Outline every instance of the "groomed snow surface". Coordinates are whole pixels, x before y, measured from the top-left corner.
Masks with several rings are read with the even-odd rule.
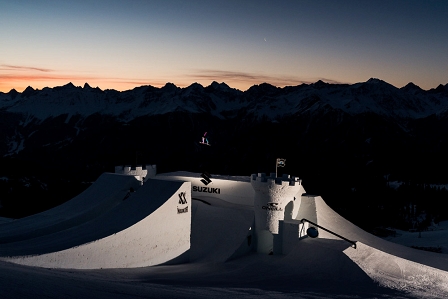
[[[43,213],[18,220],[3,219],[0,223],[0,298],[7,298],[410,298],[448,298],[448,255],[417,250],[380,239],[363,231],[334,212],[321,197],[303,196],[297,219],[306,218],[351,240],[357,241],[356,247],[320,229],[318,238],[311,239],[298,230],[296,236],[285,241],[282,254],[267,255],[254,252],[254,207],[227,202],[209,194],[198,200],[191,198],[192,182],[151,179],[141,186],[132,176],[104,174],[89,189],[65,204]],[[300,227],[298,220],[285,221],[283,227],[288,227],[294,233],[294,227]],[[446,238],[442,225],[434,238]],[[424,232],[421,239],[430,239],[430,232]]]

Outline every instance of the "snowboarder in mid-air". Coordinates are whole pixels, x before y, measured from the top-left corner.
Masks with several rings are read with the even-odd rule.
[[[210,146],[209,142],[207,138],[207,133],[206,131],[202,137],[202,142],[199,143],[203,144],[208,145]]]

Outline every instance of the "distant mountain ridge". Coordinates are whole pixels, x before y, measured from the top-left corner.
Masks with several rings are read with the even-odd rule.
[[[237,115],[236,111],[244,110],[249,115],[265,116],[272,119],[289,115],[299,115],[308,111],[322,108],[326,105],[352,115],[368,112],[395,118],[423,118],[433,114],[445,113],[448,108],[448,84],[426,91],[411,83],[401,88],[397,88],[384,81],[372,78],[365,82],[353,84],[331,84],[320,81],[315,83],[279,88],[266,83],[255,85],[244,92],[230,87],[226,84],[214,82],[205,87],[196,83],[182,89],[169,82],[164,87],[142,86],[123,92],[93,88],[87,83],[82,87],[77,87],[70,83],[63,86],[38,90],[28,87],[22,93],[12,90],[7,93],[0,93],[0,109],[4,111],[25,114],[29,117],[41,120],[65,114],[87,116],[98,113],[116,117],[125,122],[144,115],[160,115],[177,111],[196,113],[209,113],[220,118],[228,118]]]

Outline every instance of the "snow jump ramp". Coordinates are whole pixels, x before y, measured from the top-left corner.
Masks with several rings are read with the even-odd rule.
[[[418,250],[390,242],[375,236],[361,229],[344,218],[330,208],[320,196],[313,198],[315,199],[317,219],[317,224],[330,229],[351,240],[357,241],[357,249],[363,250],[366,246],[371,247],[386,254],[429,266],[445,271],[448,271],[448,255],[439,254],[425,251]],[[338,238],[324,231],[319,231],[319,238],[334,239],[338,239]]]
[[[130,195],[130,191],[139,189],[142,183],[134,177],[109,173],[104,173],[88,188],[82,193],[70,200],[54,208],[34,215],[0,224],[0,244],[20,241],[37,237],[64,230],[77,225],[88,221],[106,212],[121,203],[125,197]]]
[[[345,246],[340,250],[365,273],[378,284],[392,289],[420,294],[421,298],[429,296],[436,298],[448,294],[448,256],[440,254],[418,250],[407,247],[384,240],[364,231],[347,220],[330,208],[320,196],[308,196],[302,198],[305,202],[301,213],[299,209],[298,220],[302,215],[313,219],[318,225],[330,230],[350,240],[356,241],[356,248],[332,234],[320,229],[318,239],[314,240],[307,240],[308,245],[313,243],[317,246],[322,246],[322,241],[327,240],[325,246],[332,248],[340,247],[345,242]],[[292,254],[299,247],[291,244],[283,245]],[[299,238],[305,237],[299,228]],[[288,222],[281,225],[288,230]],[[304,241],[296,239],[296,244]]]
[[[0,259],[6,261],[25,265],[52,268],[90,269],[107,268],[121,268],[142,267],[160,264],[179,258],[188,252],[190,248],[191,216],[191,183],[187,182],[156,180],[152,179],[147,181],[139,190],[106,213],[68,229],[30,239],[0,245]]]

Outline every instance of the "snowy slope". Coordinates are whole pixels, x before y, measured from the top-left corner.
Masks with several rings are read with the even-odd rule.
[[[448,221],[444,221],[432,226],[428,230],[420,232],[416,231],[411,232],[409,231],[396,230],[396,235],[387,237],[385,239],[391,242],[399,244],[410,247],[414,247],[424,249],[435,249],[440,250],[440,252],[444,254],[448,254]]]

